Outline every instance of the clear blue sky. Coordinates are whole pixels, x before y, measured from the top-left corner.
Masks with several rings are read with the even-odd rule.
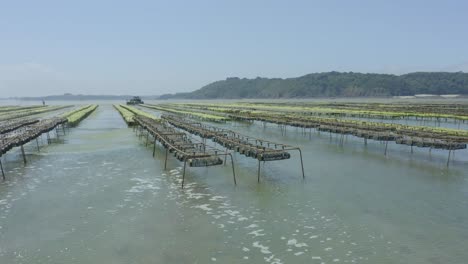
[[[293,1],[202,1],[46,1],[29,1],[15,0],[0,2],[0,97],[72,93],[95,94],[131,94],[150,95],[195,90],[208,83],[228,77],[294,77],[314,72],[337,71],[392,73],[398,74],[415,71],[468,71],[468,1]]]

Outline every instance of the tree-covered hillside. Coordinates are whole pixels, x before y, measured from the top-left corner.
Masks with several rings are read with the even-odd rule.
[[[461,94],[468,95],[468,73],[458,72],[454,73],[444,72],[419,72],[402,75],[380,74],[374,74],[330,72],[326,73],[315,73],[295,78],[281,79],[258,78],[252,79],[229,78],[209,84],[191,93],[181,93],[173,95],[163,95],[160,99],[175,98],[198,99],[233,98],[293,98],[316,97],[349,97],[372,96],[403,96],[419,94]]]

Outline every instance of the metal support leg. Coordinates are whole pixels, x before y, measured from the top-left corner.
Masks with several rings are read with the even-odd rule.
[[[187,162],[185,158],[184,160],[183,175],[182,184],[182,188],[184,188],[185,173],[186,171],[186,164]]]
[[[234,163],[233,158],[231,154],[229,154],[229,155],[231,159],[232,170],[233,174],[234,184],[237,185],[236,177],[234,167]]]
[[[39,141],[38,140],[38,136],[36,139],[36,143],[38,152],[40,152]]]
[[[387,151],[388,141],[386,141],[385,146],[384,155],[386,156],[387,155]]]
[[[47,140],[48,144],[50,144],[50,140],[51,141],[49,132],[47,132]]]
[[[224,165],[226,165],[227,156],[228,150],[227,146],[226,148],[225,151],[224,161]]]
[[[2,163],[1,158],[0,159],[0,166],[2,174],[2,179],[5,180],[6,179],[5,176]]]
[[[258,162],[258,184],[260,181],[260,159]]]
[[[305,176],[303,162],[302,153],[301,149],[298,149],[300,154],[300,159],[301,163],[302,173],[303,179],[305,179]]]
[[[164,168],[166,171],[167,165],[168,152],[168,148],[166,148],[165,159]]]
[[[452,150],[450,149],[449,148],[449,152],[446,166],[449,167],[449,163]]]
[[[155,138],[153,148],[153,158],[155,155],[156,141],[156,140]]]
[[[26,162],[27,163],[25,154],[23,145],[21,145],[21,150],[24,163],[26,166]]]

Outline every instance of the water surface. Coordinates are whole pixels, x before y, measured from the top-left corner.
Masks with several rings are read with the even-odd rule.
[[[445,165],[447,152],[415,148],[412,155],[409,147],[390,143],[388,157],[383,156],[383,144],[371,141],[364,147],[362,140],[348,137],[344,147],[339,146],[335,135],[314,132],[304,135],[297,128],[289,128],[285,137],[275,125],[229,123],[218,125],[276,141],[301,146],[304,155],[306,180],[302,180],[297,153],[290,160],[262,163],[261,183],[257,184],[257,161],[240,155],[234,155],[238,186],[233,185],[230,165],[205,168],[189,168],[186,179],[186,188],[181,190],[181,163],[170,156],[167,170],[164,170],[164,148],[156,147],[156,158],[152,157],[152,146],[146,146],[123,121],[111,105],[102,105],[76,128],[70,129],[61,140],[38,151],[33,143],[26,146],[28,162],[25,167],[16,150],[2,158],[6,167],[8,180],[0,185],[0,263],[376,263],[465,263],[468,258],[466,247],[468,240],[468,156],[466,151],[458,151],[448,170]]]

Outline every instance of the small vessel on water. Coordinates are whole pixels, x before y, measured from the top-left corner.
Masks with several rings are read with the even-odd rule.
[[[129,105],[144,104],[144,103],[139,96],[135,96],[131,99],[126,101],[128,102],[125,104]]]

